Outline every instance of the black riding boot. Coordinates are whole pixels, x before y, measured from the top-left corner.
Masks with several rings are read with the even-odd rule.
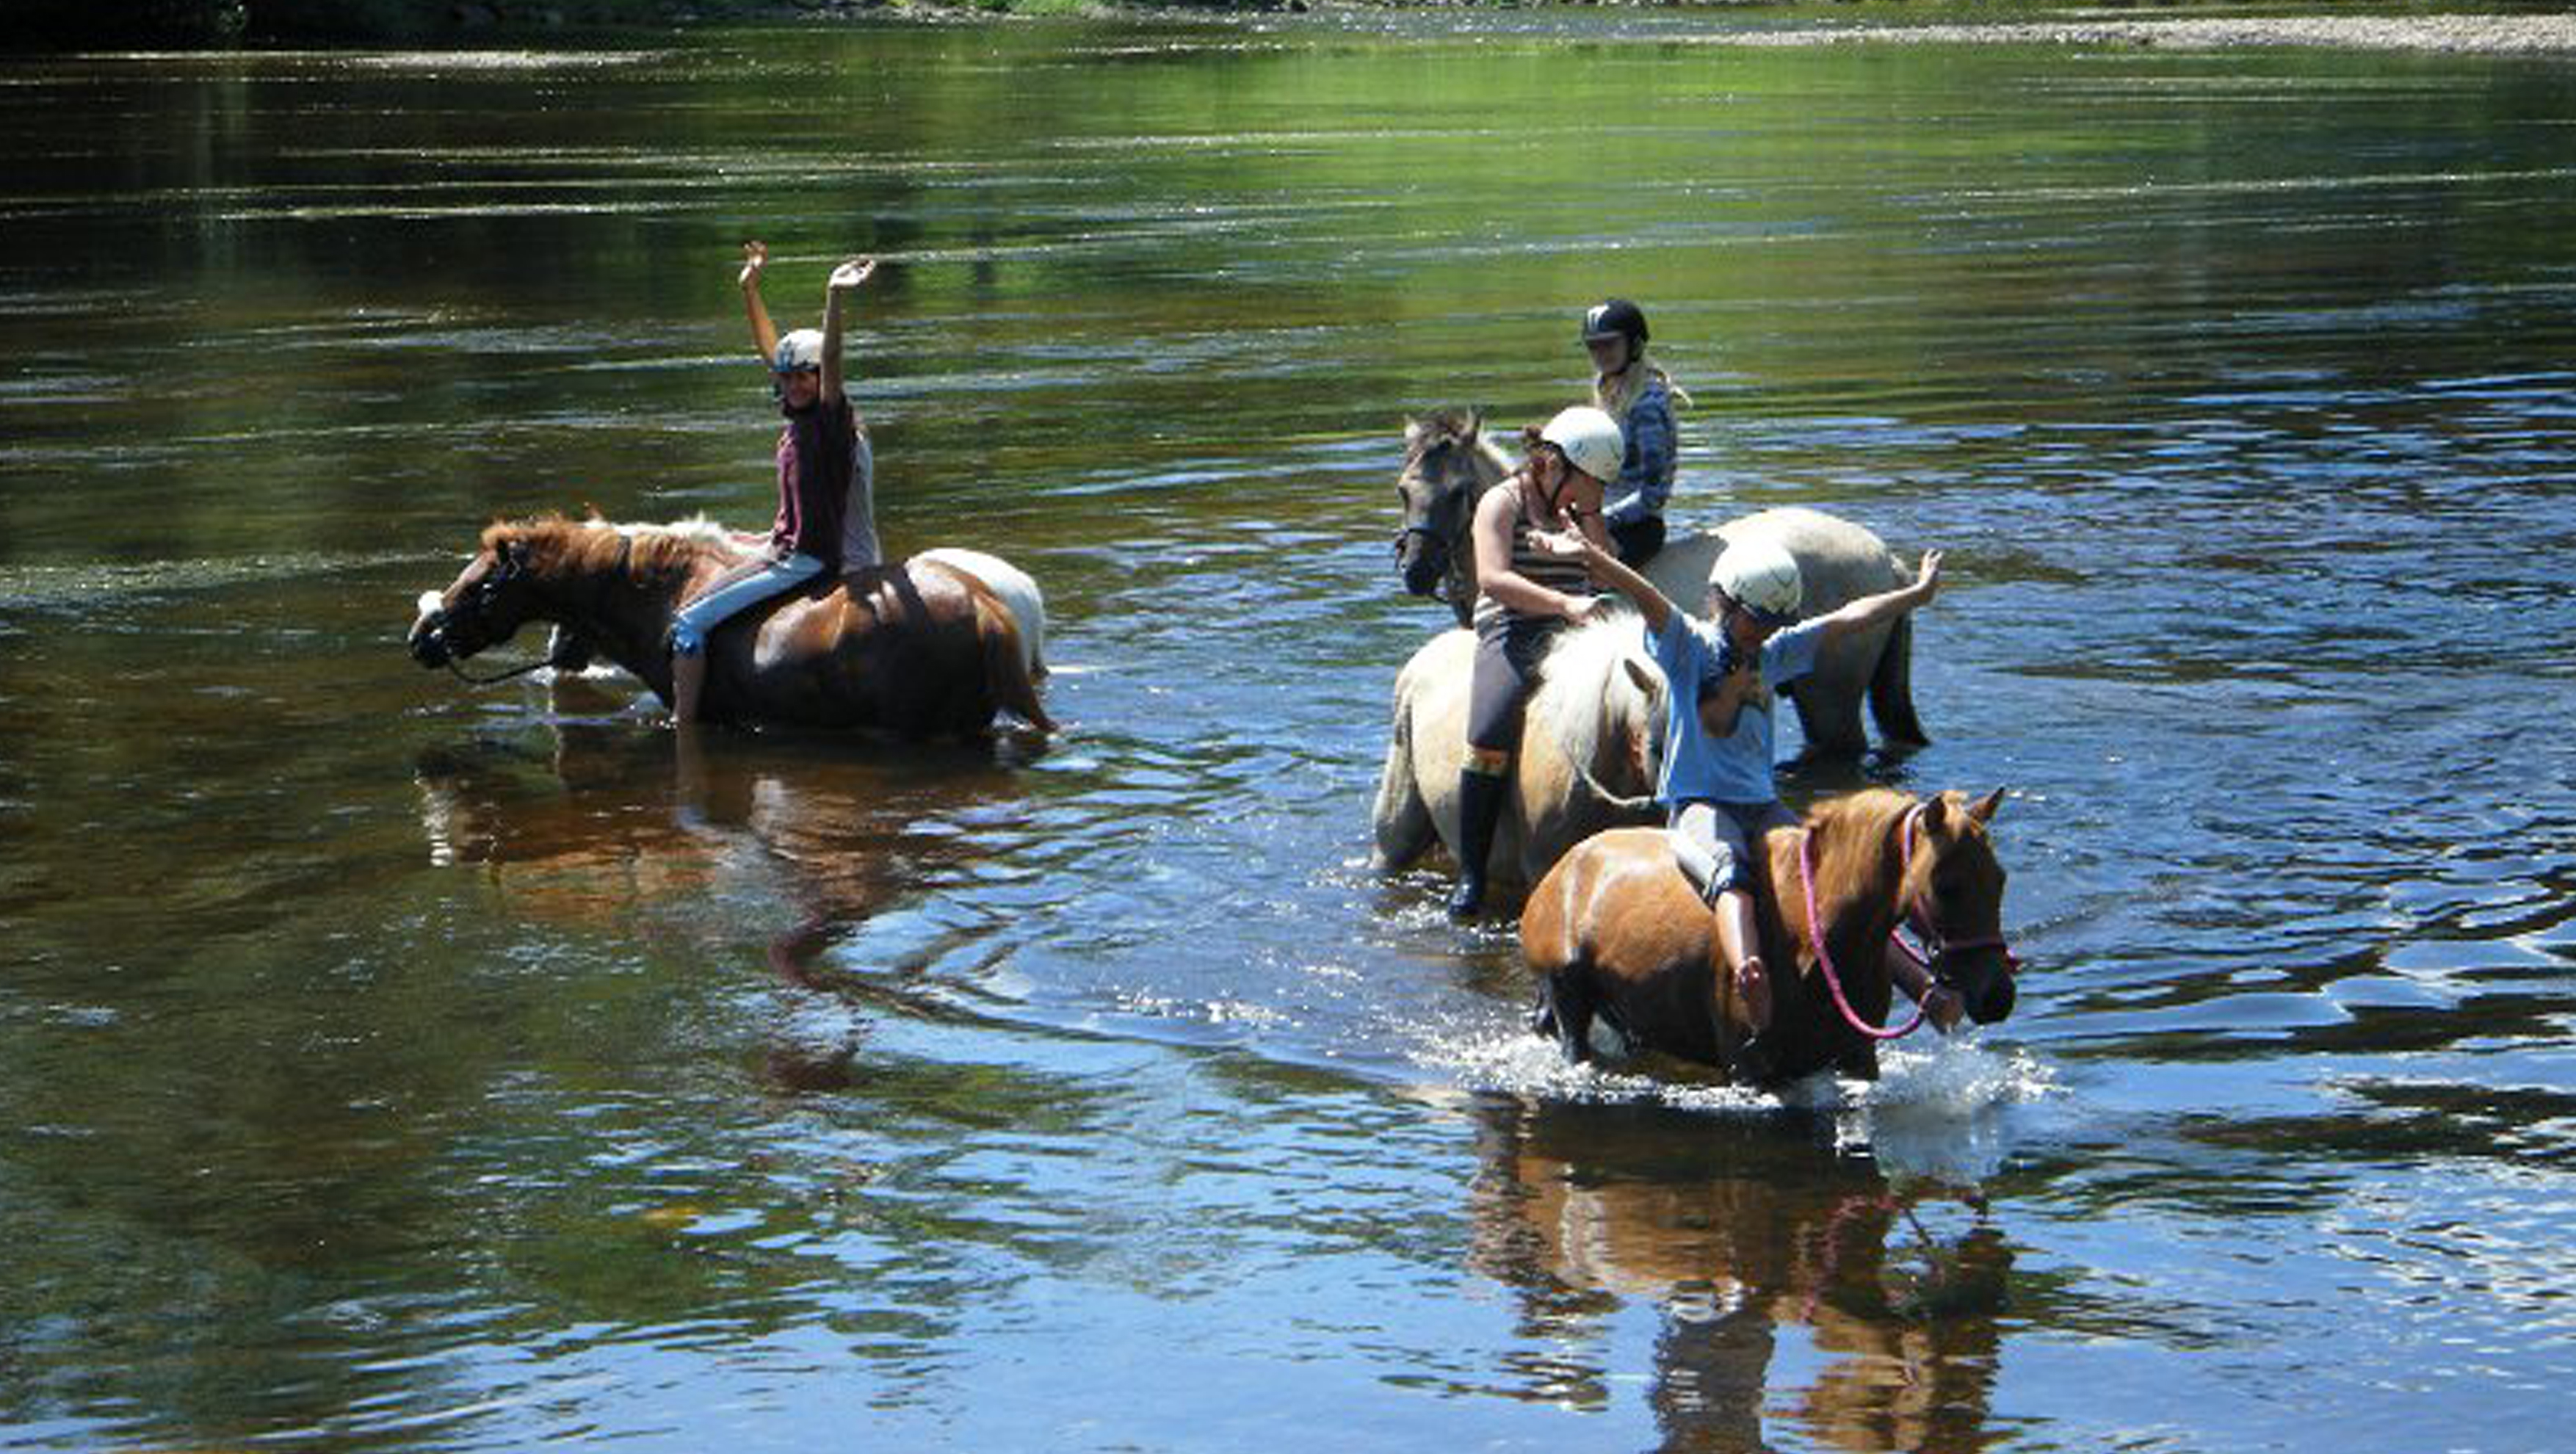
[[[1450,918],[1461,921],[1472,919],[1481,913],[1487,863],[1506,791],[1505,778],[1462,768],[1459,784],[1459,880],[1447,904]]]

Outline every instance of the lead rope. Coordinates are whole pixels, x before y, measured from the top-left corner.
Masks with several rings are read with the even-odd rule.
[[[533,662],[489,676],[473,676],[464,671],[459,661],[451,656],[446,665],[459,680],[471,685],[480,686],[498,684],[543,668],[551,664],[551,657],[543,657]]]
[[[1813,869],[1814,828],[1805,829],[1800,843],[1800,863],[1810,943],[1815,952],[1835,1004],[1849,1026],[1868,1038],[1890,1041],[1914,1032],[1925,1020],[1925,1007],[1918,1001],[1913,1016],[1901,1027],[1893,1030],[1869,1024],[1852,1008],[1822,936]],[[1910,860],[1910,837],[1921,809],[1919,805],[1908,814],[1899,831],[1905,840],[1905,850]]]

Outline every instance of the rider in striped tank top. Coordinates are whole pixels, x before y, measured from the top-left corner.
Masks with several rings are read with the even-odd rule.
[[[1625,450],[1618,424],[1598,408],[1579,406],[1561,411],[1544,429],[1528,432],[1525,466],[1478,501],[1471,531],[1479,590],[1471,618],[1477,635],[1467,727],[1467,755],[1459,781],[1458,883],[1447,905],[1452,918],[1465,920],[1480,913],[1493,837],[1509,787],[1507,774],[1521,734],[1521,711],[1550,638],[1558,628],[1591,615],[1596,601],[1584,563],[1547,552],[1530,540],[1531,533],[1571,524],[1606,550],[1609,544],[1601,514],[1605,481],[1617,478]]]
[[[1581,558],[1551,555],[1532,542],[1532,534],[1555,526],[1534,524],[1534,517],[1548,512],[1542,499],[1532,498],[1540,494],[1525,475],[1516,476],[1497,487],[1494,493],[1513,492],[1517,501],[1510,515],[1510,545],[1508,559],[1511,572],[1536,585],[1563,594],[1588,598],[1593,594],[1589,572]],[[1514,613],[1481,586],[1473,607],[1472,622],[1481,633],[1489,619]],[[1536,624],[1549,628],[1563,624],[1561,618],[1540,613]]]

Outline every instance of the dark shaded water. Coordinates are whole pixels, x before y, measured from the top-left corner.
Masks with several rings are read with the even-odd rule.
[[[2575,751],[2566,732],[2576,491],[2576,72],[2557,59],[1706,45],[1710,22],[1446,34],[1376,21],[1297,28],[773,32],[546,53],[86,59],[0,70],[0,1447],[816,1448],[864,1439],[951,1448],[2552,1448],[2575,1356]],[[1400,411],[1454,401],[1536,420],[1576,389],[1575,309],[1609,291],[1642,297],[1686,386],[1684,514],[1811,502],[1952,555],[1955,586],[1922,622],[1916,691],[1936,744],[1862,773],[1912,788],[2007,786],[2008,915],[2030,968],[2018,1017],[1968,1043],[1901,1051],[1877,1088],[1808,1086],[1795,1116],[1735,1093],[1565,1072],[1519,1030],[1516,952],[1438,919],[1436,873],[1379,881],[1363,862],[1391,673],[1437,618],[1395,593],[1387,552]],[[856,345],[890,548],[966,543],[1010,555],[1050,592],[1059,742],[983,755],[728,741],[695,799],[621,679],[467,692],[406,662],[398,633],[491,515],[594,505],[616,518],[764,517],[770,428],[735,310],[730,259],[753,232],[775,244],[771,304],[801,314],[844,249],[886,258]]]

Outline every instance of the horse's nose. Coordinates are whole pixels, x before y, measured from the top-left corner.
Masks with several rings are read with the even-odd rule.
[[[1440,564],[1424,546],[1420,535],[1409,536],[1399,544],[1398,565],[1407,593],[1419,597],[1427,597],[1434,594],[1441,578]]]
[[[450,649],[445,637],[443,614],[433,612],[417,622],[410,633],[407,644],[411,655],[421,666],[432,669],[445,665],[449,659]]]
[[[1970,1016],[1977,1024],[1990,1024],[2002,1021],[2010,1015],[2014,1007],[2017,995],[2015,980],[2009,972],[2000,968],[1980,993],[1971,996],[1967,1008]]]

